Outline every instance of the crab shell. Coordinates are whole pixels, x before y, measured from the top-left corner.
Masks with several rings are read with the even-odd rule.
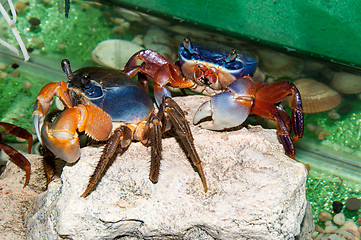
[[[213,95],[220,92],[219,90],[223,90],[235,80],[247,75],[252,76],[256,69],[258,61],[253,57],[249,55],[237,52],[234,60],[229,60],[230,51],[234,50],[226,46],[207,43],[197,44],[191,43],[191,51],[184,46],[183,42],[179,47],[179,62],[184,76],[188,79],[192,79],[196,83],[192,90],[203,93],[207,95]],[[217,81],[214,83],[209,83],[205,84],[205,82],[197,79],[195,76],[196,68],[204,65],[207,68],[217,72]]]
[[[74,76],[68,84],[68,87],[75,106],[79,104],[85,104],[90,102],[100,108],[110,116],[113,122],[137,123],[148,118],[154,108],[152,100],[146,91],[134,80],[118,71],[96,67],[85,67],[74,72]],[[89,82],[84,86],[84,78],[88,78]]]

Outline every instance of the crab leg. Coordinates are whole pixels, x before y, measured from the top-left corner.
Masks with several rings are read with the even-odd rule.
[[[146,49],[147,50],[142,50],[134,54],[129,60],[125,66],[123,73],[133,78],[138,72],[142,73],[151,78],[155,82],[154,91],[155,98],[159,107],[162,101],[163,96],[169,97],[171,96],[170,92],[166,87],[167,85],[172,87],[179,88],[188,88],[193,86],[194,82],[191,80],[186,80],[183,76],[180,70],[179,66],[173,64],[168,60],[164,57],[158,53],[152,50]],[[140,65],[137,65],[137,60],[141,60],[144,62]]]
[[[172,124],[175,128],[176,132],[184,146],[191,160],[193,165],[195,166],[202,181],[205,193],[208,189],[206,179],[203,169],[202,164],[194,145],[194,140],[189,127],[188,123],[182,110],[176,102],[171,98],[165,97],[162,106],[164,112],[169,118]]]
[[[263,100],[272,103],[278,103],[284,100],[289,96],[292,95],[291,108],[291,120],[294,137],[293,137],[292,141],[295,142],[302,138],[304,129],[304,120],[302,110],[302,105],[300,93],[294,84],[288,81],[280,81],[260,88],[256,94],[256,99]],[[257,81],[256,84],[260,84]]]
[[[277,133],[284,147],[286,152],[291,158],[295,158],[295,148],[292,140],[290,136],[289,128],[285,122],[283,116],[285,112],[284,111],[281,107],[277,106],[272,103],[265,101],[261,99],[255,99],[255,101],[252,108],[252,113],[272,120],[276,121],[277,125]]]
[[[20,138],[25,139],[28,141],[28,152],[30,155],[32,146],[33,141],[32,134],[26,130],[22,128],[12,124],[3,122],[0,122],[0,128],[1,128],[8,133],[12,135]]]
[[[162,125],[159,119],[158,118],[153,116],[150,120],[150,127],[151,147],[151,161],[149,177],[153,184],[158,182],[160,168],[160,164],[162,147]]]
[[[26,171],[26,177],[25,182],[23,187],[25,187],[28,183],[30,179],[31,166],[29,161],[19,152],[15,149],[6,144],[2,143],[1,142],[1,134],[0,137],[0,149],[2,150],[9,156],[10,160],[20,167]],[[28,140],[28,152],[30,155],[32,145],[32,141],[33,141],[31,133],[30,133],[24,129],[9,123],[1,122],[0,123],[0,128],[1,128],[6,132],[17,137],[23,138]]]
[[[115,130],[113,134],[109,139],[103,150],[101,157],[94,171],[94,172],[90,178],[88,185],[86,189],[80,197],[86,197],[94,188],[98,182],[100,178],[104,173],[107,167],[110,163],[112,159],[118,152],[120,149],[120,156],[127,150],[131,143],[133,136],[132,130],[126,126],[121,126]]]
[[[68,108],[73,106],[71,99],[68,92],[67,85],[65,82],[61,81],[62,82],[53,82],[46,85],[41,89],[34,106],[33,119],[35,130],[37,135],[40,142],[42,142],[41,134],[41,130],[43,126],[44,120],[52,103],[53,97],[57,96],[63,103]]]

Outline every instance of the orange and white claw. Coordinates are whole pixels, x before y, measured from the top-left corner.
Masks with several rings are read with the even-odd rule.
[[[56,155],[67,162],[72,163],[78,160],[80,156],[80,149],[77,131],[81,132],[85,131],[92,139],[103,141],[108,139],[112,129],[112,122],[109,115],[99,108],[93,105],[83,105],[81,104],[75,107],[65,109],[55,120],[51,125],[47,121],[41,130],[41,137],[44,145]]]
[[[39,140],[42,142],[41,137],[41,130],[43,126],[45,118],[52,103],[53,97],[56,96],[63,102],[66,107],[72,107],[73,105],[72,101],[68,92],[67,85],[68,84],[63,81],[59,82],[53,82],[46,85],[41,89],[34,106],[33,119],[35,130]]]
[[[64,132],[49,130],[49,124],[47,121],[42,129],[42,138],[43,142],[48,149],[60,158],[64,160],[69,163],[73,163],[80,158],[80,146],[77,132],[73,134],[69,132],[63,131]]]

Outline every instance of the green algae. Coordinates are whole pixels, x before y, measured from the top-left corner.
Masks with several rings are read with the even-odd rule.
[[[347,107],[352,109],[347,112],[340,115],[340,119],[335,120],[330,118],[327,112],[318,113],[314,114],[305,114],[305,124],[314,124],[322,128],[322,132],[325,133],[324,138],[319,141],[325,141],[327,145],[327,143],[332,143],[349,148],[355,150],[361,151],[361,102],[355,98],[356,99],[347,100],[340,106],[335,110],[341,111]],[[308,131],[306,125],[305,135],[314,138],[318,138],[318,134]]]
[[[105,5],[99,5],[93,6],[92,3],[84,1],[72,1],[69,18],[65,18],[63,13],[60,13],[58,7],[58,1],[41,1],[31,0],[26,8],[20,12],[17,21],[16,26],[27,47],[40,51],[40,54],[57,53],[62,56],[75,59],[79,61],[86,61],[90,58],[90,53],[95,47],[97,43],[105,39],[117,37],[113,32],[111,26],[115,25],[106,16],[105,12],[109,11],[109,7]],[[40,24],[33,27],[29,21],[31,18],[40,20]],[[8,36],[10,44],[18,45],[12,35]]]

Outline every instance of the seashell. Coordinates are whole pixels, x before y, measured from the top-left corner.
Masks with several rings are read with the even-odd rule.
[[[334,74],[332,79],[331,86],[337,91],[344,94],[356,94],[361,93],[361,75],[358,75],[346,72],[338,72]]]
[[[303,113],[315,113],[327,111],[332,109],[336,107],[340,104],[341,100],[340,94],[335,91],[324,84],[321,83],[312,79],[306,78],[302,78],[295,81],[294,83],[298,89],[301,95],[303,108]],[[290,98],[289,101],[290,104]]]
[[[100,42],[92,52],[91,55],[92,60],[101,65],[106,67],[118,69],[123,69],[125,65],[131,56],[138,51],[144,48],[130,41],[123,40],[119,39],[111,39]]]
[[[271,76],[276,78],[283,77],[288,77],[295,78],[300,77],[301,72],[304,68],[304,61],[301,59],[281,53],[276,52],[268,50],[263,49],[257,51],[259,58],[259,66],[261,70]]]

